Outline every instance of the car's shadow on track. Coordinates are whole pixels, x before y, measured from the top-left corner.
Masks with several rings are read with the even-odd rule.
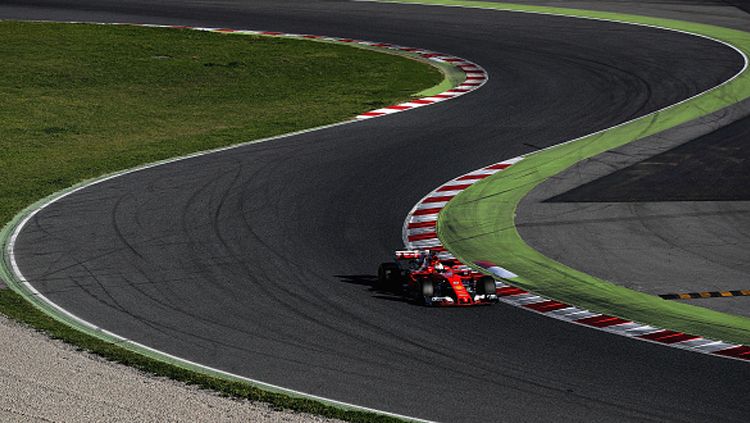
[[[387,290],[379,289],[377,286],[377,276],[373,275],[364,275],[361,274],[357,275],[332,275],[335,277],[346,283],[368,287],[368,290],[373,294],[373,298],[392,301],[409,303],[412,302],[395,292]]]

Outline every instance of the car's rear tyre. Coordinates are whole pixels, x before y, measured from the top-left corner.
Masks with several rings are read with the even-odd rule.
[[[399,289],[401,276],[399,267],[394,263],[387,262],[381,264],[378,269],[377,288],[382,290],[395,291]]]
[[[482,295],[496,294],[496,286],[495,281],[492,277],[488,276],[483,276],[478,279],[476,286],[477,294]]]

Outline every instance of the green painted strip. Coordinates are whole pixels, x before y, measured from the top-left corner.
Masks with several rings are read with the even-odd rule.
[[[436,95],[454,88],[464,82],[466,77],[465,73],[455,66],[445,63],[440,63],[428,61],[428,63],[439,68],[443,72],[444,78],[442,82],[435,86],[422,91],[414,95],[414,97],[428,97]]]
[[[582,160],[703,116],[750,97],[750,75],[747,70],[731,82],[691,100],[621,126],[534,154],[510,168],[474,185],[449,202],[440,215],[438,226],[439,237],[445,246],[466,263],[482,260],[492,261],[522,276],[513,280],[513,284],[557,300],[602,313],[711,338],[746,344],[750,343],[750,319],[677,302],[665,301],[656,296],[634,291],[594,277],[566,266],[539,253],[524,242],[515,227],[514,218],[517,205],[535,186]],[[401,0],[388,3],[400,3],[470,7],[508,11],[541,13],[624,22],[661,27],[707,36],[730,44],[749,56],[750,52],[750,33],[704,24],[616,13],[474,1],[434,0]]]

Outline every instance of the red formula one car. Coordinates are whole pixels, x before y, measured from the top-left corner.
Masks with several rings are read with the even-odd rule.
[[[467,266],[454,259],[441,258],[436,251],[424,250],[410,250],[406,251],[396,251],[394,262],[382,263],[378,270],[378,288],[387,291],[394,292],[413,300],[419,304],[431,306],[468,306],[493,303],[498,301],[495,282],[493,278],[473,271]]]

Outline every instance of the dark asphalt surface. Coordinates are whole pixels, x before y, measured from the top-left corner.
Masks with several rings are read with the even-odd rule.
[[[748,22],[746,14],[750,12],[750,4],[745,0],[607,0],[515,0],[514,3],[553,7],[571,8],[589,10],[596,10],[620,13],[651,16],[655,17],[704,23],[742,30],[747,30]],[[488,0],[501,2],[504,0]]]
[[[717,84],[737,72],[742,62],[733,50],[681,34],[615,24],[512,13],[327,1],[282,2],[120,1],[6,1],[0,8],[0,17],[131,21],[211,25],[347,36],[424,47],[465,57],[487,68],[491,81],[476,93],[434,107],[197,158],[124,176],[72,195],[41,212],[22,232],[16,251],[22,271],[40,291],[70,311],[109,330],[164,351],[228,371],[318,395],[418,417],[450,421],[648,421],[745,421],[750,413],[749,365],[647,344],[564,323],[502,305],[477,309],[433,310],[377,296],[368,287],[377,266],[400,242],[400,225],[409,208],[436,185],[468,170],[530,151],[528,144],[544,147],[647,113]]]

